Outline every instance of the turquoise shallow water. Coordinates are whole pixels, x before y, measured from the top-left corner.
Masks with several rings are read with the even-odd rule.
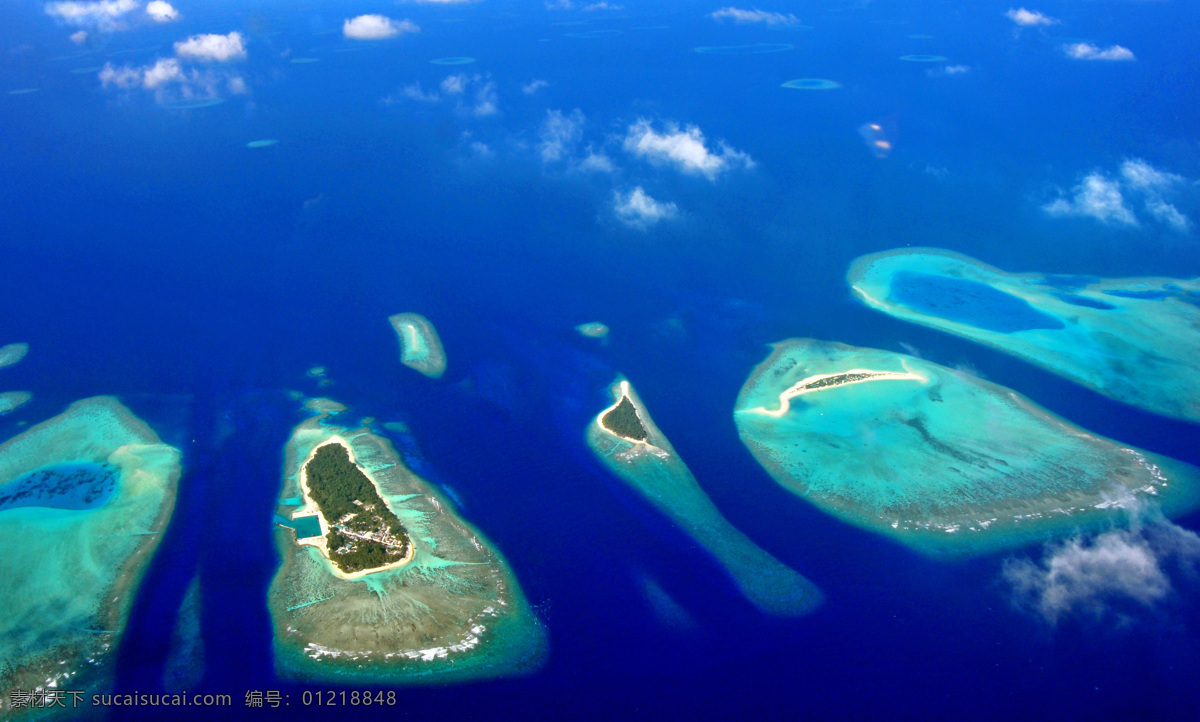
[[[116,471],[107,465],[93,464],[59,464],[41,468],[26,474],[0,487],[0,511],[22,507],[48,507],[67,510],[84,510],[102,506],[111,497],[116,485]]]

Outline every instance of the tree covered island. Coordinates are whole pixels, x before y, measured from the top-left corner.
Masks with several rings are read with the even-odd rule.
[[[386,566],[404,560],[411,548],[411,540],[398,519],[380,496],[373,482],[350,457],[347,447],[335,442],[319,446],[304,467],[307,491],[325,522],[328,529],[325,540],[328,557],[343,573],[351,574]]]
[[[644,441],[649,437],[641,421],[634,406],[628,396],[623,396],[618,404],[602,416],[600,420],[605,429],[623,438],[639,441]]]

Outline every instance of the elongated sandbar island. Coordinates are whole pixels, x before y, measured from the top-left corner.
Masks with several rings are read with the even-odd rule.
[[[703,490],[665,436],[656,426],[630,383],[619,377],[609,388],[613,404],[595,416],[586,433],[587,443],[598,458],[618,477],[679,526],[720,563],[744,595],[761,610],[780,615],[800,615],[811,611],[821,603],[823,595],[811,582],[777,560],[728,522]]]
[[[501,553],[477,530],[459,517],[450,501],[406,466],[390,442],[367,427],[350,430],[337,424],[341,405],[325,402],[304,404],[317,412],[295,429],[286,447],[276,540],[282,562],[269,588],[269,606],[273,620],[277,671],[284,677],[296,680],[396,684],[456,681],[523,673],[535,670],[543,660],[546,636]],[[320,528],[301,522],[317,515]]]
[[[90,693],[109,691],[115,651],[122,636],[134,596],[173,510],[180,470],[180,451],[162,442],[155,432],[113,397],[97,397],[76,402],[59,415],[33,426],[0,446],[0,628],[0,718],[12,712],[12,690],[83,690]]]
[[[759,462],[782,486],[831,514],[934,555],[961,556],[1009,548],[1084,529],[1123,521],[1119,509],[1154,503],[1170,516],[1186,513],[1200,503],[1200,469],[1096,436],[1055,416],[1011,390],[958,371],[904,354],[807,339],[792,339],[774,345],[771,354],[753,372],[738,396],[734,416],[741,438]]]
[[[414,313],[403,313],[390,316],[389,320],[397,336],[400,347],[401,363],[431,378],[440,378],[446,369],[446,357],[441,341],[433,324],[424,316]]]
[[[1088,276],[1033,273],[1007,273],[960,254],[934,248],[906,248],[859,257],[846,275],[855,296],[868,306],[895,317],[964,337],[1026,360],[1112,398],[1163,415],[1200,423],[1200,286],[1200,279],[1140,278],[1106,279]]]

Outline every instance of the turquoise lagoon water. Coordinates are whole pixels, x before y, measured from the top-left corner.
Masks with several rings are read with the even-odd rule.
[[[58,464],[33,471],[0,486],[0,511],[24,507],[44,507],[67,510],[85,510],[101,506],[111,497],[116,485],[117,477],[116,470],[106,465],[94,464]]]

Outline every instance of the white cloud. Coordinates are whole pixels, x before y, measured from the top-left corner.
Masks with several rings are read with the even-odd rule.
[[[1148,213],[1159,221],[1169,225],[1177,231],[1187,231],[1191,225],[1190,220],[1173,205],[1167,202],[1160,197],[1151,197],[1146,200],[1145,207]]]
[[[71,41],[76,44],[82,44],[87,41],[88,36],[88,32],[84,30],[79,30],[69,36]]]
[[[611,159],[602,152],[598,152],[589,147],[587,151],[587,155],[576,166],[577,169],[585,172],[599,172],[610,173],[614,171],[615,167]]]
[[[1114,615],[1123,616],[1121,610],[1130,608],[1130,602],[1149,609],[1172,592],[1172,582],[1168,572],[1172,565],[1190,569],[1200,557],[1200,536],[1158,517],[1144,526],[1135,519],[1132,528],[1108,531],[1088,539],[1080,537],[1061,543],[1047,545],[1040,565],[1028,559],[1008,559],[1001,573],[1013,590],[1015,603],[1036,612],[1053,625],[1065,616],[1082,614],[1098,620]]]
[[[422,102],[436,103],[451,97],[456,98],[456,109],[460,112],[481,117],[495,114],[498,110],[497,101],[496,84],[487,77],[477,74],[473,75],[459,74],[448,76],[439,84],[440,92],[425,92],[418,83],[410,84],[402,88],[401,92],[405,98]],[[399,100],[394,96],[389,96],[383,99],[384,104],[391,104]],[[471,100],[467,100],[468,93],[474,96]]]
[[[1022,8],[1018,9],[1009,9],[1005,14],[1008,18],[1018,25],[1027,27],[1034,26],[1046,26],[1060,23],[1056,19],[1049,17],[1038,11],[1032,11]]]
[[[479,88],[476,92],[475,102],[474,106],[470,108],[470,113],[479,117],[492,115],[498,112],[497,101],[498,100],[494,82],[488,81]]]
[[[1063,50],[1071,58],[1083,60],[1118,61],[1129,61],[1136,60],[1133,52],[1121,45],[1114,45],[1104,49],[1092,44],[1080,43],[1064,45]]]
[[[674,122],[668,122],[664,133],[655,132],[649,120],[639,119],[629,127],[624,143],[625,150],[655,163],[674,165],[684,172],[703,175],[711,180],[730,168],[752,168],[755,164],[748,154],[734,149],[722,141],[718,144],[719,148],[716,152],[710,150],[700,129],[694,125],[681,129]]]
[[[1141,159],[1125,159],[1114,177],[1100,171],[1093,171],[1074,187],[1069,198],[1061,193],[1059,198],[1043,206],[1044,210],[1052,215],[1063,216],[1090,216],[1103,222],[1137,226],[1139,221],[1131,206],[1131,201],[1140,200],[1144,211],[1149,217],[1178,231],[1187,231],[1191,226],[1190,219],[1167,200],[1167,196],[1185,186],[1188,181],[1183,176],[1158,169]]]
[[[343,35],[348,38],[362,40],[374,40],[391,38],[404,33],[415,33],[419,31],[419,26],[407,19],[398,21],[378,14],[367,14],[344,20]]]
[[[536,79],[522,87],[522,92],[527,95],[532,95],[538,92],[542,88],[546,87],[550,84],[544,80]]]
[[[575,109],[568,116],[557,110],[549,110],[539,132],[538,152],[543,162],[553,162],[561,160],[570,155],[581,138],[585,117],[579,109]]]
[[[1043,210],[1052,215],[1059,216],[1090,216],[1106,223],[1115,223],[1136,226],[1138,222],[1133,212],[1125,202],[1119,183],[1097,171],[1086,176],[1073,190],[1071,198],[1061,197],[1043,206]]]
[[[565,10],[572,9],[574,6],[572,0],[546,0],[543,5],[549,10]]]
[[[174,21],[180,17],[179,13],[173,6],[163,0],[152,0],[146,6],[145,11],[153,20],[160,23]]]
[[[613,207],[617,218],[628,226],[643,230],[663,220],[671,219],[678,215],[678,209],[675,203],[664,203],[656,200],[647,194],[642,187],[639,186],[627,193],[613,192]]]
[[[769,12],[756,9],[748,10],[731,7],[726,7],[710,14],[711,18],[719,21],[730,19],[737,23],[763,23],[769,25],[794,25],[800,22],[799,18],[792,14],[785,15],[777,12]]]
[[[426,93],[422,89],[419,83],[414,83],[406,86],[402,89],[402,93],[407,97],[414,100],[425,102],[435,103],[441,100],[441,96],[435,92]]]
[[[970,74],[972,70],[970,66],[960,64],[958,65],[945,66],[941,68],[933,68],[925,72],[930,77],[960,77]]]
[[[602,0],[601,2],[592,3],[582,8],[583,11],[598,11],[602,10],[619,11],[624,9],[624,5],[611,4]]]
[[[214,72],[210,70],[185,69],[177,58],[160,58],[155,63],[142,66],[115,66],[108,62],[98,75],[103,87],[114,87],[127,90],[140,89],[153,91],[158,102],[166,104],[176,102],[190,102],[214,99],[220,96],[222,87],[231,94],[243,94],[247,92],[247,85],[241,76]]]
[[[1161,192],[1183,183],[1185,179],[1177,174],[1158,170],[1142,159],[1127,159],[1120,165],[1120,175],[1125,182],[1132,187],[1141,190],[1155,190]]]
[[[44,9],[47,14],[69,25],[106,31],[121,29],[120,18],[139,7],[137,0],[101,0],[93,2],[83,2],[72,0],[45,4]]]
[[[226,35],[214,34],[203,34],[191,36],[186,40],[174,43],[174,48],[178,57],[207,62],[224,62],[246,58],[246,52],[242,35],[235,31]]]

